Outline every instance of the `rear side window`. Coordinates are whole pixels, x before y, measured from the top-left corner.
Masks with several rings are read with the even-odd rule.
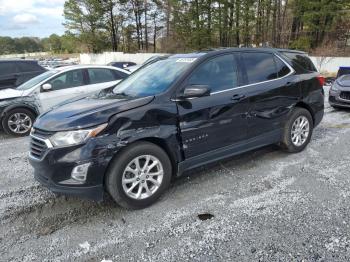
[[[287,75],[291,72],[290,68],[280,59],[276,57],[274,57],[276,65],[277,71],[278,76],[279,78]]]
[[[267,53],[259,53],[253,52],[255,53],[241,53],[241,57],[245,66],[247,76],[249,84],[252,84],[266,81],[271,80],[278,78],[278,71],[275,64],[274,55]]]
[[[90,81],[90,84],[94,84],[106,82],[113,81],[115,80],[115,76],[111,70],[102,68],[95,68],[91,69],[88,69],[88,73]]]
[[[289,52],[281,52],[282,54],[288,58],[291,62],[293,66],[293,68],[295,68],[297,72],[305,73],[306,72],[317,72],[317,70],[314,65],[310,58],[307,55],[299,53]]]
[[[231,53],[230,55],[222,55],[205,62],[198,67],[191,76],[188,81],[188,85],[208,85],[212,92],[220,91],[230,89],[238,86],[237,69],[237,65],[234,57]]]
[[[17,65],[20,72],[29,72],[42,71],[42,69],[37,63],[33,62],[18,62]]]
[[[2,76],[16,73],[16,70],[15,63],[11,62],[0,62],[0,75],[2,75]]]
[[[116,80],[120,80],[125,78],[129,75],[127,74],[126,73],[114,70],[110,70],[114,76],[115,81]]]

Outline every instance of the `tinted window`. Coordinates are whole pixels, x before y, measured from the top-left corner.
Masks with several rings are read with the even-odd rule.
[[[238,86],[237,71],[237,65],[233,55],[222,55],[201,64],[194,72],[189,79],[188,82],[189,85],[208,85],[213,93],[214,92],[229,89]]]
[[[72,71],[66,72],[52,79],[48,82],[52,85],[52,90],[59,90],[72,87],[83,86],[84,84],[83,70],[76,70]]]
[[[0,75],[7,75],[16,73],[16,68],[14,63],[12,62],[0,62]]]
[[[285,76],[290,73],[291,69],[290,71],[289,67],[280,59],[276,57],[274,57],[277,69],[277,71],[278,77],[282,77]]]
[[[127,74],[126,73],[114,70],[110,70],[114,76],[115,81],[116,80],[120,80],[125,78],[129,75]]]
[[[92,69],[88,69],[88,72],[90,80],[90,84],[102,83],[105,82],[114,81],[115,79],[115,77],[111,70],[102,68],[96,68]]]
[[[292,63],[293,67],[300,72],[301,70],[305,72],[317,72],[317,70],[314,65],[313,63],[307,55],[299,53],[289,52],[282,52],[282,54],[288,58]]]
[[[42,71],[42,68],[37,64],[33,62],[21,62],[17,63],[19,71],[22,72],[29,72],[38,71]]]
[[[249,84],[251,84],[271,80],[278,78],[278,72],[275,63],[274,59],[274,55],[266,53],[257,53],[242,53],[242,59],[246,69],[248,81]]]
[[[350,74],[350,66],[349,68],[343,67],[341,67],[338,72],[337,77],[339,77],[343,75],[347,75]]]

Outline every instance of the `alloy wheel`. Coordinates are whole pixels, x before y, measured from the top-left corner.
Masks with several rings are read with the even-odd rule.
[[[299,116],[294,122],[292,126],[291,133],[291,139],[293,144],[298,147],[302,146],[307,140],[309,135],[310,129],[310,124],[308,118],[304,116]]]
[[[8,127],[13,133],[20,134],[24,134],[26,133],[31,129],[32,125],[32,120],[27,114],[23,113],[13,113],[8,119]]]
[[[139,200],[148,198],[154,194],[158,190],[161,185],[163,180],[164,172],[162,164],[159,159],[154,156],[150,155],[142,155],[135,158],[128,164],[124,170],[122,178],[122,185],[123,189],[127,196],[131,198]]]

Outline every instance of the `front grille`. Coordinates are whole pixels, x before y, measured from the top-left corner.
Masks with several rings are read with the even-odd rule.
[[[48,148],[45,142],[41,140],[36,138],[37,137],[31,137],[30,146],[30,154],[31,156],[39,159],[43,158],[44,155]]]
[[[54,132],[47,131],[39,129],[33,128],[32,132],[31,134],[38,137],[45,139],[48,138],[54,134]]]
[[[340,98],[346,100],[350,100],[350,92],[344,91],[340,93]]]

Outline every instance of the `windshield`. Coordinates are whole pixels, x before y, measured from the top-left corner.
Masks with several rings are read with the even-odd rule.
[[[190,64],[194,59],[189,60],[176,58],[171,58],[169,59],[161,60],[153,63],[139,70],[132,74],[127,78],[115,87],[116,88],[112,91],[116,94],[121,94],[125,96],[137,97],[152,96],[158,94],[167,90],[170,86],[179,76]]]
[[[17,87],[17,90],[27,90],[33,87],[41,82],[57,73],[57,71],[53,70],[51,70],[43,73],[33,78],[28,81]]]

